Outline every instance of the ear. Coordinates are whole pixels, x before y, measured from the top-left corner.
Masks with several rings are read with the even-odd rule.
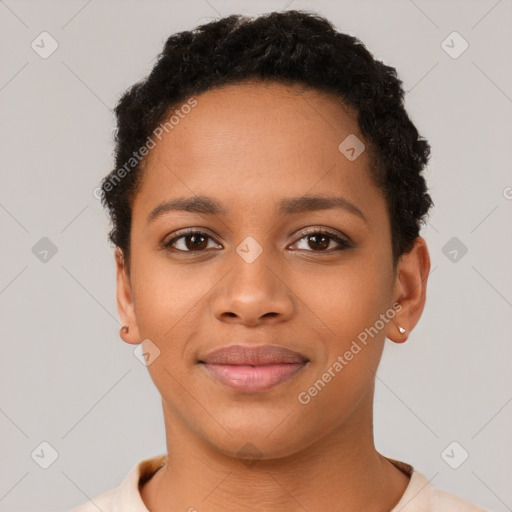
[[[388,333],[388,338],[397,343],[404,343],[408,338],[408,336],[419,320],[423,311],[426,299],[426,294],[427,282],[430,270],[430,258],[426,242],[422,237],[417,237],[411,250],[407,253],[402,255],[397,265],[397,269],[393,297],[393,303],[397,302],[401,304],[401,309],[396,308],[395,322],[389,324]],[[403,334],[398,330],[398,325],[406,330]]]
[[[126,265],[123,253],[121,249],[116,247],[114,252],[116,267],[116,282],[117,308],[122,324],[128,326],[128,332],[120,331],[120,336],[126,343],[135,344],[141,343],[134,307],[134,303],[129,274],[129,270]]]

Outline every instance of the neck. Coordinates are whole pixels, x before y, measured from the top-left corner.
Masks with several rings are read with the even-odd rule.
[[[141,489],[142,499],[150,512],[160,512],[171,510],[199,510],[203,512],[273,511],[334,510],[363,510],[371,512],[382,512],[391,510],[399,501],[409,482],[408,477],[375,450],[373,439],[372,411],[371,401],[348,421],[334,429],[316,442],[289,456],[271,459],[243,459],[224,455],[189,430],[164,406],[168,455],[167,462]]]

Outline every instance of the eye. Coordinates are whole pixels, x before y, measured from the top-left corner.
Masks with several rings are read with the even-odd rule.
[[[172,238],[163,244],[163,247],[168,248],[175,249],[182,252],[204,252],[205,249],[209,249],[209,241],[213,241],[212,237],[206,233],[200,231],[188,230]],[[218,244],[215,248],[222,248]]]
[[[313,252],[327,252],[340,251],[351,247],[349,241],[335,234],[325,230],[312,230],[301,237],[294,244],[304,241],[302,247],[298,247],[298,249]],[[332,242],[339,245],[332,250]],[[308,247],[314,250],[307,249],[307,247]]]
[[[305,250],[311,252],[327,252],[340,251],[351,247],[350,242],[344,238],[338,235],[325,230],[320,230],[316,229],[303,234],[293,245],[302,244],[302,247],[296,247],[300,250]],[[216,248],[218,249],[223,247],[219,244],[214,243],[212,248],[210,242],[214,242],[213,238],[205,232],[194,230],[188,230],[177,234],[162,245],[167,249],[173,249],[180,252],[204,252],[208,249]],[[334,242],[335,247],[332,246]]]

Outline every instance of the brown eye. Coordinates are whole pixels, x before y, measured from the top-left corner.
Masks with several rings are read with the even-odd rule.
[[[188,235],[184,237],[185,242],[185,246],[190,250],[198,250],[205,249],[208,244],[207,237],[200,235]]]
[[[192,231],[173,238],[164,244],[164,248],[171,248],[183,252],[204,252],[205,249],[212,248],[208,245],[210,240],[213,240],[208,234],[196,231]]]
[[[350,243],[346,240],[335,234],[325,231],[319,231],[317,230],[304,235],[295,242],[296,245],[302,241],[304,241],[301,248],[299,245],[298,249],[313,252],[330,252],[343,250],[351,247]],[[331,246],[334,242],[334,247]],[[335,247],[337,243],[338,247]]]
[[[330,237],[322,234],[316,234],[312,235],[307,236],[309,246],[313,249],[320,250],[327,249],[330,243]]]

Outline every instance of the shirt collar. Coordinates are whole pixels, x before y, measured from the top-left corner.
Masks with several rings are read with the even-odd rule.
[[[161,467],[167,462],[167,454],[147,458],[134,465],[117,490],[114,497],[113,503],[112,512],[126,512],[128,509],[131,512],[149,512],[142,499],[139,488],[142,483],[146,481]]]

